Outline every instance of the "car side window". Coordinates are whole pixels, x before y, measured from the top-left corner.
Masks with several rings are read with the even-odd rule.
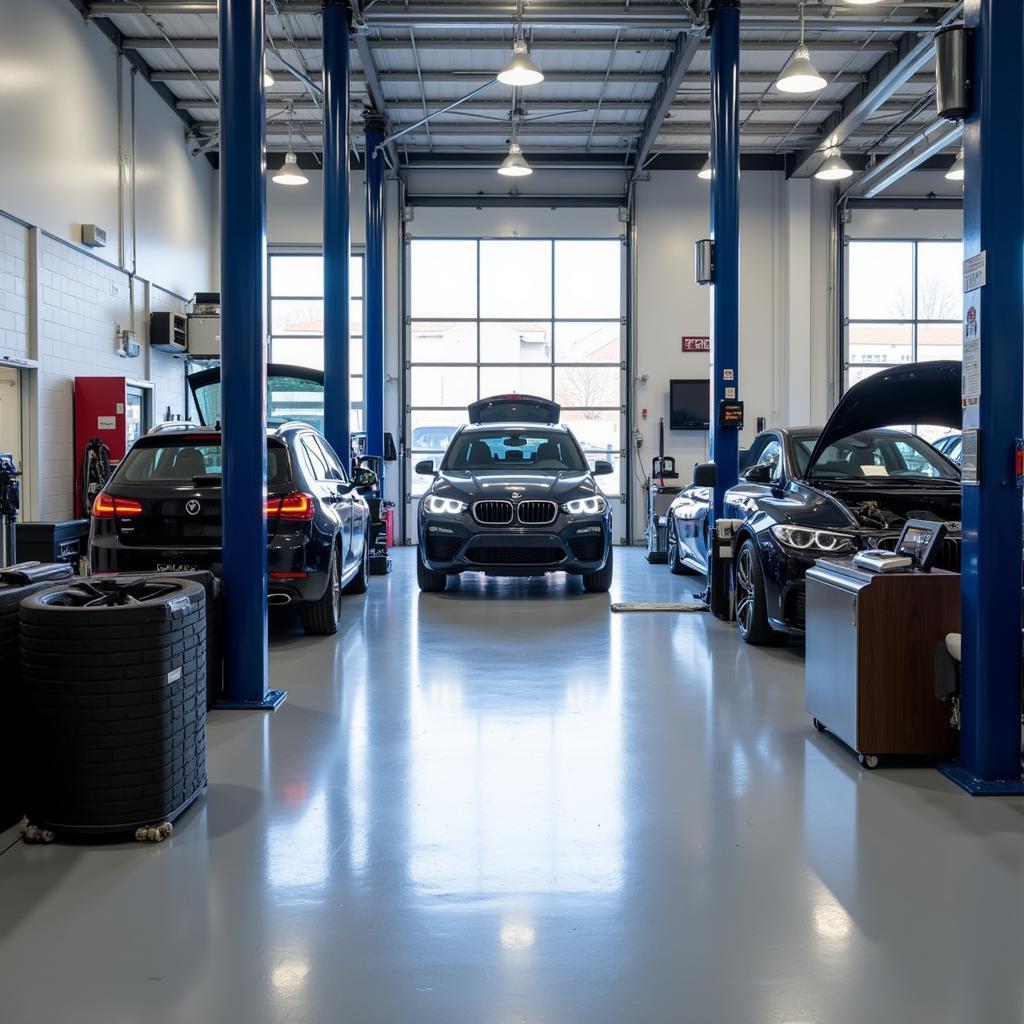
[[[311,437],[310,440],[315,441],[323,456],[328,468],[328,479],[340,482],[348,482],[348,477],[341,463],[333,449],[323,437]]]
[[[300,437],[300,446],[308,466],[311,470],[314,478],[319,481],[325,481],[330,479],[326,459],[315,439],[312,435],[305,434]]]
[[[771,467],[773,478],[777,478],[780,474],[780,466],[782,454],[781,444],[777,439],[773,438],[767,443],[757,459],[757,465],[765,465]]]

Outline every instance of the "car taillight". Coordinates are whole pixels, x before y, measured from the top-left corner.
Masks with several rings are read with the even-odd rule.
[[[303,492],[294,492],[282,498],[268,499],[266,506],[266,516],[289,520],[308,521],[313,519],[315,498],[311,495]]]
[[[142,514],[143,510],[141,503],[134,499],[112,496],[105,492],[100,492],[94,501],[91,512],[92,516],[99,519],[121,517],[134,517]]]

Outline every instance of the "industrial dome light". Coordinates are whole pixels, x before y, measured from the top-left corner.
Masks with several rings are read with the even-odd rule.
[[[963,181],[965,178],[965,158],[963,145],[961,146],[954,162],[946,173],[944,178],[954,181]]]
[[[544,80],[544,75],[531,58],[525,38],[518,36],[515,40],[513,46],[513,55],[502,71],[497,76],[498,81],[509,86],[520,87],[538,84]]]
[[[829,181],[837,181],[847,179],[853,175],[854,171],[842,157],[839,147],[834,146],[827,149],[825,155],[825,159],[821,166],[815,174],[816,179]]]
[[[710,155],[698,173],[698,177],[703,180],[711,180],[713,177],[713,172],[711,164]]]
[[[285,155],[283,166],[272,178],[273,182],[283,185],[294,186],[307,184],[309,179],[303,172],[299,166],[296,154],[290,150]]]
[[[812,63],[809,50],[802,42],[798,47],[775,83],[777,89],[783,92],[795,94],[804,94],[818,92],[826,87],[827,83]]]
[[[265,64],[263,72],[263,83],[265,88],[271,88],[275,83],[275,78]]]
[[[523,155],[518,142],[513,141],[510,146],[509,153],[496,171],[503,176],[517,177],[530,175],[534,172]]]

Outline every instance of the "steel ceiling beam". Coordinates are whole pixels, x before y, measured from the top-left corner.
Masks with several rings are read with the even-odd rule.
[[[963,125],[938,119],[908,140],[862,175],[848,191],[852,195],[873,198],[896,183],[931,157],[942,151],[959,140],[963,133]]]
[[[694,33],[678,35],[673,54],[658,86],[643,126],[634,163],[634,172],[642,170],[653,149],[658,136],[670,111],[681,84],[701,43],[700,35]]]
[[[365,80],[365,87],[375,109],[387,120],[388,116],[387,103],[380,81],[374,58],[368,47],[366,38],[364,34],[357,32],[353,36]],[[393,142],[388,142],[384,148],[392,168],[397,168],[399,164],[399,159],[396,147]],[[350,80],[354,81],[355,77],[350,72]]]
[[[843,144],[850,135],[892,98],[910,79],[924,68],[934,57],[934,33],[922,37],[908,33],[900,39],[895,53],[886,55],[871,68],[863,85],[854,88],[844,100],[842,110],[832,115],[826,120],[823,142],[818,146],[795,153],[787,160],[787,177],[807,176],[820,164],[824,149]],[[962,16],[963,4],[959,3],[941,17],[938,27],[942,27]]]

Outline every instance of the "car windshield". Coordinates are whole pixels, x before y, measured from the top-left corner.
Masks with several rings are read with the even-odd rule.
[[[534,429],[497,428],[490,430],[468,431],[459,436],[447,453],[442,467],[448,470],[496,471],[523,470],[563,470],[585,472],[588,466],[573,438],[565,432]]]
[[[903,481],[960,480],[957,470],[925,441],[911,434],[877,433],[863,432],[838,441],[825,450],[813,468],[811,475],[812,479],[831,480],[897,479]],[[803,476],[817,440],[817,435],[795,436],[793,448],[798,474]]]
[[[143,445],[132,448],[121,463],[118,473],[118,483],[163,485],[178,485],[192,483],[195,477],[220,475],[222,464],[221,444],[207,441],[190,442],[169,438],[166,443],[155,445]],[[286,485],[290,480],[289,462],[286,448],[272,443],[268,448],[268,487]]]

